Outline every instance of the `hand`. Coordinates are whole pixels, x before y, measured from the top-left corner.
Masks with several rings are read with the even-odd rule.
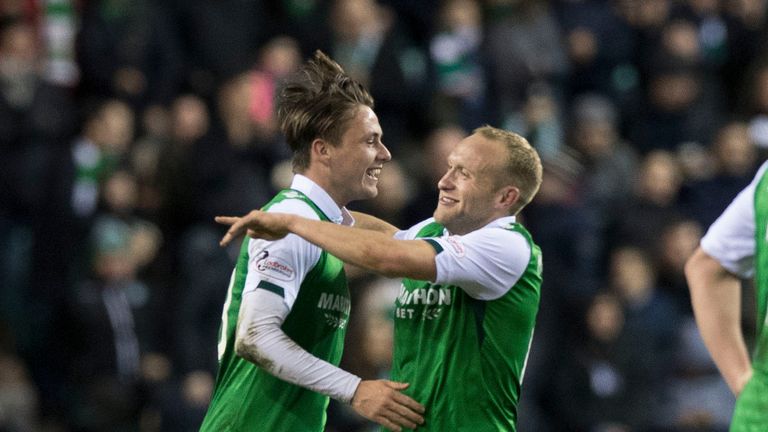
[[[215,222],[225,225],[230,225],[229,229],[220,242],[220,246],[226,246],[234,239],[242,235],[245,230],[249,237],[270,240],[277,240],[286,236],[289,232],[287,228],[288,215],[276,213],[268,213],[256,210],[254,210],[242,217],[219,216],[215,217]]]
[[[356,390],[351,403],[353,409],[362,416],[376,422],[393,431],[401,432],[401,426],[412,429],[423,423],[424,407],[413,399],[400,392],[407,388],[409,384],[383,380],[365,380],[360,382]]]

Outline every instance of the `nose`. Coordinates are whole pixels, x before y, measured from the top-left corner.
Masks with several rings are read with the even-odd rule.
[[[379,150],[377,155],[377,159],[384,162],[387,162],[391,160],[391,154],[387,147],[381,142],[379,144]]]
[[[449,169],[439,180],[437,185],[439,190],[448,190],[453,188],[454,184],[452,178],[452,169]]]

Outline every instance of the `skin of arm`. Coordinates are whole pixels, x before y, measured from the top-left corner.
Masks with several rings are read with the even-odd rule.
[[[339,226],[331,223],[307,219],[296,215],[280,213],[266,213],[255,210],[242,218],[221,216],[216,218],[217,222],[231,226],[220,243],[224,246],[247,230],[248,236],[270,240],[282,238],[289,233],[293,233],[329,252],[341,260],[387,277],[406,277],[421,280],[435,281],[436,276],[435,249],[428,243],[421,240],[397,240],[384,233],[352,227]]]
[[[740,280],[723,268],[719,262],[698,248],[686,263],[685,272],[691,295],[691,299],[696,321],[706,346],[711,354],[714,361],[734,395],[738,396],[752,375],[751,363],[741,327],[741,297]]]
[[[351,213],[355,220],[355,227],[357,228],[376,231],[387,235],[391,237],[398,231],[401,229],[383,220],[368,214],[354,211],[349,213]]]

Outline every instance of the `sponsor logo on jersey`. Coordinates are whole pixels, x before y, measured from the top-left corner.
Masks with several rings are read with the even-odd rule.
[[[331,313],[324,313],[324,318],[328,326],[338,329],[342,329],[346,327],[348,320],[346,317],[338,317]]]
[[[400,305],[450,305],[452,300],[451,297],[451,290],[447,288],[437,288],[433,287],[425,288],[418,288],[408,292],[402,284],[401,286],[401,290],[398,296],[398,301]]]
[[[321,309],[326,310],[341,312],[345,314],[350,314],[351,304],[349,297],[336,294],[323,292],[320,296],[317,307]]]
[[[446,243],[450,246],[450,250],[452,251],[454,255],[460,258],[465,256],[465,249],[458,238],[454,236],[450,236],[446,238]]]
[[[430,286],[426,288],[417,288],[409,292],[405,286],[401,284],[400,292],[397,298],[397,307],[395,311],[396,318],[408,319],[435,320],[440,317],[444,309],[452,304],[452,290],[448,288],[442,288],[438,285]],[[413,307],[419,305],[424,307]]]
[[[287,281],[293,280],[295,276],[295,271],[289,264],[277,257],[270,257],[269,251],[263,250],[256,259],[256,267],[257,271],[267,276],[273,277],[280,280]]]

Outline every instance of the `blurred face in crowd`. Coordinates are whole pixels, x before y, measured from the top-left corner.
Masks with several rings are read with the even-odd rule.
[[[608,343],[614,340],[619,336],[624,324],[624,316],[620,304],[616,298],[610,295],[602,294],[596,296],[589,308],[586,315],[587,325],[591,336],[601,342]]]
[[[682,275],[685,263],[694,252],[698,246],[702,235],[702,228],[698,223],[692,220],[685,220],[666,228],[662,234],[661,241],[661,247],[658,248],[662,262],[666,269],[673,271]]]
[[[758,157],[756,148],[752,143],[747,125],[743,123],[731,123],[722,128],[719,132],[716,139],[714,147],[714,152],[718,162],[721,171],[728,174],[739,176],[748,176],[752,174],[752,170],[756,163]]]
[[[640,169],[637,187],[639,195],[648,200],[662,206],[668,205],[674,202],[678,194],[682,178],[682,174],[673,156],[667,152],[663,151],[654,151],[647,155]]]
[[[700,54],[700,48],[697,29],[690,21],[678,20],[669,24],[662,33],[663,45],[668,52],[680,58],[696,60]]]
[[[89,120],[86,130],[86,135],[108,152],[114,154],[123,154],[127,149],[133,139],[134,127],[134,115],[132,111],[125,103],[115,100],[105,104],[97,115]]]
[[[130,214],[134,209],[138,201],[138,187],[136,179],[134,175],[127,171],[117,171],[109,177],[105,183],[104,192],[104,200],[110,210],[117,213]]]
[[[504,144],[476,133],[461,141],[450,154],[448,158],[449,169],[438,183],[439,199],[434,215],[436,221],[444,225],[454,234],[464,234],[483,227],[495,219],[505,215],[505,210],[498,201],[506,187],[499,187],[499,179],[503,178],[503,171],[506,158],[498,156],[508,154]]]
[[[5,75],[14,75],[34,68],[37,59],[38,51],[34,29],[28,25],[20,23],[9,26],[0,34],[0,71]]]
[[[577,148],[582,151],[584,155],[591,159],[596,160],[611,154],[618,137],[613,123],[606,121],[592,121],[585,122],[577,126],[574,137],[574,141]]]
[[[175,140],[184,143],[189,143],[193,142],[204,135],[207,131],[209,126],[209,117],[207,108],[205,104],[200,98],[190,95],[185,95],[176,99],[172,108],[172,134]]]
[[[260,56],[260,67],[274,76],[279,77],[284,77],[297,70],[301,63],[301,53],[298,45],[296,41],[288,37],[277,37],[269,42],[264,48]]]
[[[354,117],[348,121],[346,131],[342,134],[341,142],[336,144],[326,143],[320,147],[320,157],[324,159],[328,165],[330,177],[326,189],[338,204],[345,205],[350,201],[373,198],[378,194],[378,183],[382,168],[385,163],[391,160],[391,154],[382,141],[382,131],[378,118],[372,109],[367,106],[360,105]]]
[[[676,71],[675,72],[661,73],[651,79],[650,90],[649,88],[651,101],[660,111],[676,113],[689,108],[699,95],[700,89],[700,81],[691,71]]]
[[[611,280],[614,287],[624,300],[631,304],[643,303],[653,292],[655,280],[655,269],[653,265],[646,256],[640,250],[630,247],[615,250],[611,258]]]
[[[455,30],[465,28],[475,28],[480,26],[482,22],[482,15],[479,2],[470,0],[452,0],[445,4],[441,13],[441,19],[446,28]]]
[[[378,30],[381,24],[376,24],[379,20],[381,9],[375,0],[338,0],[334,3],[332,26],[337,37],[343,40],[354,40],[368,33],[374,32]]]

